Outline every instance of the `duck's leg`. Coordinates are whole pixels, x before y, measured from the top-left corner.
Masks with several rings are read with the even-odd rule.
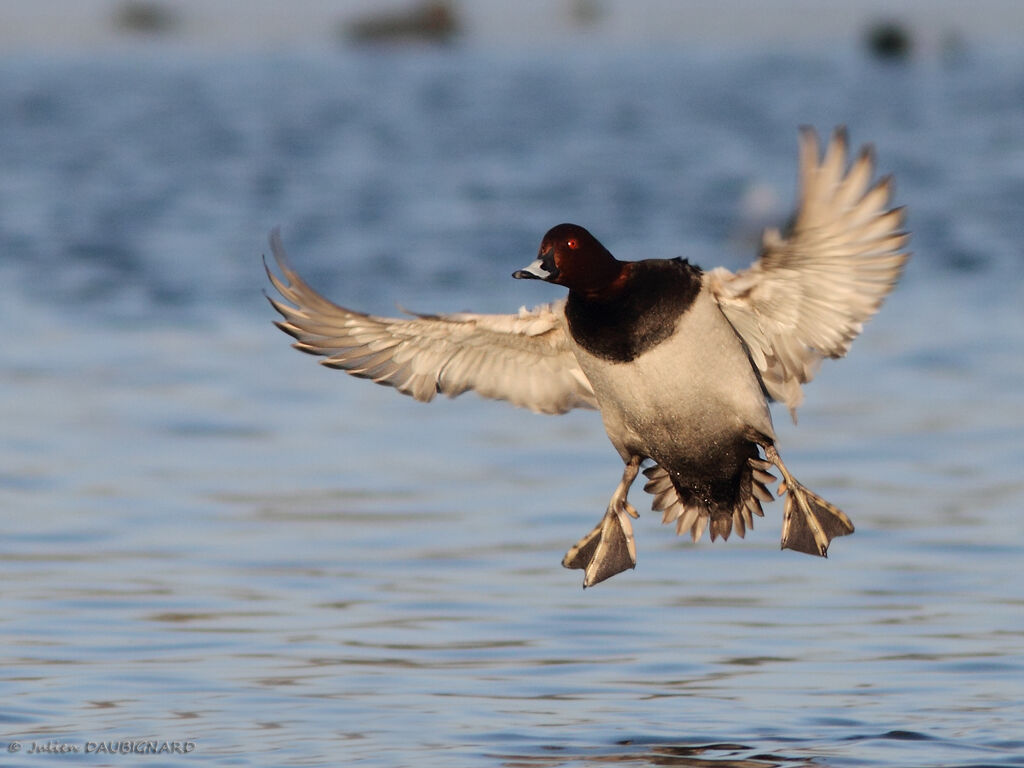
[[[783,477],[783,483],[779,485],[778,495],[786,494],[781,540],[781,547],[815,555],[827,556],[827,549],[832,538],[853,533],[855,528],[849,518],[839,509],[797,482],[787,470],[774,446],[770,445],[765,448],[765,457],[778,468]]]
[[[638,472],[642,457],[632,456],[626,465],[621,481],[613,493],[604,516],[595,528],[568,551],[562,562],[565,568],[585,570],[584,588],[596,584],[636,565],[636,551],[630,517],[637,518],[639,514],[627,500],[628,492]]]

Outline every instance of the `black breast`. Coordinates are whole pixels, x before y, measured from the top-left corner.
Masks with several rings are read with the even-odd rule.
[[[680,317],[693,303],[701,287],[701,270],[682,259],[650,260],[633,263],[626,286],[612,297],[594,299],[570,290],[565,312],[572,338],[584,349],[594,355],[613,362],[629,362],[666,339],[672,334]]]

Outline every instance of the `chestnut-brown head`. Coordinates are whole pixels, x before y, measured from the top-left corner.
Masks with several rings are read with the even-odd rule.
[[[521,279],[539,279],[564,286],[573,291],[595,296],[607,293],[624,277],[625,263],[619,261],[586,229],[577,225],[564,223],[550,229],[542,240],[537,259],[528,266],[513,273],[513,277]]]

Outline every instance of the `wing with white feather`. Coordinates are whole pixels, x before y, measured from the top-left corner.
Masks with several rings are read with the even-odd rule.
[[[294,348],[325,358],[320,363],[383,384],[427,403],[439,393],[454,397],[471,389],[484,397],[503,400],[541,413],[562,413],[577,407],[597,408],[591,385],[576,360],[564,331],[563,302],[502,316],[464,313],[444,315],[412,315],[407,318],[377,317],[337,306],[316,292],[290,267],[277,229],[270,235],[270,245],[284,281],[266,269],[271,282],[288,303],[267,297],[284,319],[275,324],[295,339]]]
[[[875,162],[871,148],[866,146],[847,169],[847,141],[844,129],[837,129],[822,158],[819,153],[818,138],[812,129],[803,128],[800,137],[799,203],[789,230],[784,236],[772,228],[763,234],[761,257],[747,269],[734,274],[721,267],[707,274],[707,284],[729,320],[745,343],[771,397],[786,404],[793,416],[802,399],[801,385],[812,379],[822,358],[841,358],[898,280],[909,254],[902,250],[910,236],[901,230],[904,218],[903,208],[889,208],[892,182],[888,176],[871,185]]]

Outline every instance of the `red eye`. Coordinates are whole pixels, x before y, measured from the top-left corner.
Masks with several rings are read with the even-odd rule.
[[[579,246],[578,241],[574,238],[570,238],[566,244],[569,249],[576,250]]]

